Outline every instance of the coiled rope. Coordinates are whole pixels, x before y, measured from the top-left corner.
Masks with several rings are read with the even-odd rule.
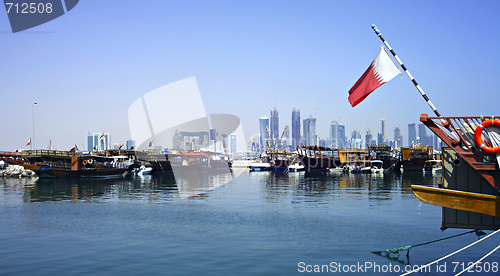
[[[443,260],[472,246],[486,239],[499,232],[500,232],[500,229],[498,229],[498,230],[492,233],[473,243],[445,256],[441,258],[423,266],[417,268],[411,271],[401,275],[402,276],[408,275],[415,272],[420,271],[421,271],[425,268],[433,264]],[[494,252],[498,247],[493,250],[493,251],[489,253],[480,260],[478,262],[485,258],[490,254]],[[465,271],[470,268],[469,266]]]

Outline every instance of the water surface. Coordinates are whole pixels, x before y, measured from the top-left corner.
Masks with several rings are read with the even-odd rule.
[[[332,273],[339,269],[351,268],[349,275],[373,274],[375,270],[364,267],[366,263],[379,266],[380,274],[402,274],[393,272],[395,267],[422,265],[435,260],[477,240],[476,234],[469,234],[448,240],[411,249],[410,257],[386,258],[369,252],[417,244],[469,231],[462,229],[451,229],[441,232],[441,208],[421,203],[411,192],[410,184],[436,186],[443,181],[441,175],[425,175],[421,173],[386,173],[382,175],[346,175],[339,173],[293,173],[245,172],[225,185],[229,175],[208,175],[203,181],[194,183],[188,179],[178,180],[179,186],[170,174],[112,179],[26,179],[0,178],[0,275],[90,274],[95,275],[286,275],[308,273],[303,271],[316,268]],[[500,236],[493,237],[446,260],[446,273],[438,273],[434,265],[426,275],[453,275],[460,271],[452,262],[465,263],[475,261],[500,244]],[[483,261],[491,263],[500,261],[500,253],[496,252]]]

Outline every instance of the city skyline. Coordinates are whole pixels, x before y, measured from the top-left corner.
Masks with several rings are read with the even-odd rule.
[[[4,116],[3,131],[9,134],[0,138],[0,150],[30,149],[25,143],[35,134],[37,148],[45,148],[51,143],[54,148],[66,150],[86,142],[83,133],[89,129],[106,130],[117,144],[131,139],[127,116],[128,107],[146,92],[195,75],[207,114],[230,114],[240,118],[246,137],[259,133],[259,125],[254,121],[276,107],[283,115],[279,126],[292,125],[290,111],[294,107],[301,110],[301,120],[310,116],[316,117],[316,135],[323,139],[329,139],[331,121],[337,121],[346,127],[346,133],[358,130],[364,138],[367,129],[378,133],[379,118],[387,118],[387,134],[398,126],[405,135],[407,123],[417,123],[422,112],[433,116],[432,111],[416,90],[407,76],[396,77],[379,88],[353,109],[348,102],[348,92],[380,50],[381,42],[370,27],[376,25],[443,116],[464,115],[496,115],[497,108],[492,100],[471,106],[468,99],[473,91],[481,91],[483,97],[495,99],[495,76],[500,74],[497,30],[495,19],[500,2],[441,1],[397,2],[383,4],[363,1],[268,2],[186,1],[155,1],[153,10],[150,2],[89,1],[81,1],[70,13],[39,26],[13,34],[5,11],[0,13],[1,49],[4,58],[1,75],[2,114],[13,114],[12,119]],[[174,103],[165,101],[165,109]],[[457,99],[451,104],[450,97]]]
[[[386,118],[379,118],[379,131],[374,135],[379,139],[373,139],[373,133],[368,127],[368,122],[366,122],[367,128],[365,132],[361,131],[357,129],[353,129],[349,132],[346,131],[346,126],[338,123],[338,121],[332,121],[329,130],[329,137],[322,137],[315,135],[319,129],[316,129],[317,118],[309,117],[300,122],[301,115],[300,110],[293,107],[291,110],[291,115],[292,127],[295,126],[295,134],[293,127],[291,140],[288,140],[289,134],[284,135],[284,138],[280,145],[286,145],[288,150],[293,151],[296,145],[318,145],[335,148],[367,148],[367,144],[384,144],[396,148],[413,145],[423,146],[428,145],[438,149],[437,136],[429,130],[421,123],[418,124],[418,136],[416,129],[417,124],[413,123],[407,125],[406,132],[398,126],[393,128],[393,138],[388,137],[387,122]],[[261,145],[260,152],[273,145],[271,141],[278,140],[281,138],[266,137],[271,134],[269,125],[272,120],[265,116],[259,118],[259,123],[261,131],[257,137],[252,136],[248,139],[255,139],[257,138],[265,144],[263,148]],[[279,110],[276,107],[270,111],[271,117],[276,125],[280,125]],[[310,142],[312,138],[309,132],[311,122],[313,122],[312,132],[315,137],[315,143]],[[407,133],[409,141],[405,144],[403,133]],[[283,133],[288,133],[288,123],[283,130]],[[264,141],[269,138],[269,143]],[[300,137],[295,140],[294,137]]]

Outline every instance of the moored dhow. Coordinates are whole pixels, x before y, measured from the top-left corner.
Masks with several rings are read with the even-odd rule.
[[[483,229],[499,229],[500,223],[498,219],[490,219],[481,214],[500,217],[500,172],[498,164],[498,155],[500,151],[500,121],[491,117],[478,116],[456,117],[429,117],[423,113],[420,120],[450,147],[443,149],[443,172],[444,178],[442,187],[424,187],[412,184],[413,193],[423,202],[444,207],[443,212],[443,224],[442,228],[453,227]],[[458,213],[457,209],[470,212]],[[474,222],[481,222],[479,226]],[[463,222],[468,222],[465,226]]]
[[[269,165],[272,171],[279,172],[283,172],[287,170],[296,160],[296,156],[294,153],[288,152],[284,150],[270,150],[266,151],[266,152],[269,159]]]
[[[84,154],[80,152],[52,150],[28,150],[21,153],[23,161],[22,166],[26,169],[32,169],[39,177],[107,177],[125,175],[136,166],[134,155],[113,155],[114,151],[95,152]]]
[[[335,168],[340,166],[339,150],[331,148],[320,146],[312,145],[307,146],[297,146],[297,152],[300,160],[303,165],[306,172],[323,171],[329,171],[330,168]]]
[[[422,171],[424,168],[427,160],[433,160],[434,158],[433,151],[433,147],[429,146],[411,146],[409,147],[401,147],[401,162],[402,166],[405,171]]]

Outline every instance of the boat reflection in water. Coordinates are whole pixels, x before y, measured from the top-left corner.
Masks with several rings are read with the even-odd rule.
[[[393,200],[412,199],[414,196],[411,189],[411,185],[415,183],[431,187],[436,187],[441,181],[443,177],[439,174],[425,174],[418,172],[387,171],[383,174],[345,174],[341,172],[296,172],[287,174],[267,172],[259,174],[250,174],[254,177],[260,177],[265,184],[265,197],[268,203],[296,204],[298,206],[302,205],[318,207],[319,206],[333,206],[343,208],[347,205],[350,206],[374,206],[391,205],[383,202]]]
[[[202,196],[208,192],[225,184],[229,182],[233,179],[232,173],[228,172],[212,172],[208,173],[202,172],[196,172],[189,174],[184,174],[181,176],[176,176],[177,189],[181,198],[189,198],[193,197]]]
[[[168,201],[178,198],[206,197],[214,189],[222,186],[233,179],[233,173],[228,171],[224,173],[220,172],[201,172],[189,174],[182,174],[178,177],[171,174],[133,176],[129,178],[101,179],[73,178],[0,178],[0,185],[8,187],[12,190],[23,192],[23,202],[69,201],[95,203],[119,200],[146,200],[149,202],[161,202]]]

